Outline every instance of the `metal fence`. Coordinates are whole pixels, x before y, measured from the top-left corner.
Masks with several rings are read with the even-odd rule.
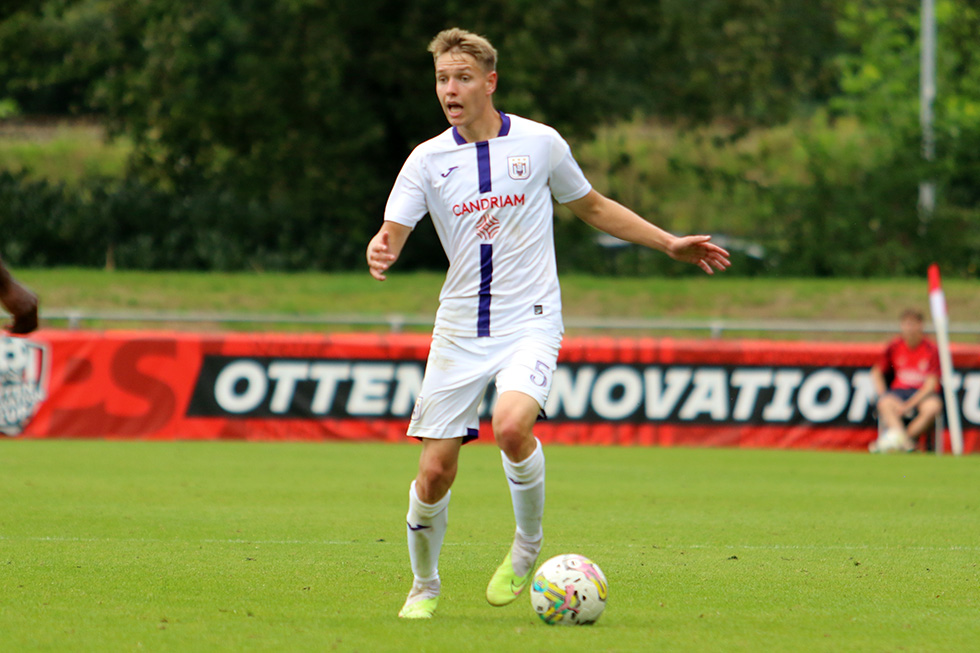
[[[433,316],[398,314],[330,314],[308,315],[264,313],[189,312],[65,309],[51,309],[42,311],[42,320],[49,323],[63,323],[70,329],[84,328],[95,323],[163,324],[190,325],[195,324],[236,325],[285,325],[383,328],[395,333],[411,328],[426,329],[433,326]],[[578,317],[570,316],[563,319],[567,330],[650,333],[681,332],[720,338],[727,334],[737,335],[754,334],[774,335],[779,334],[885,335],[898,333],[897,322],[816,321],[812,320],[756,320]],[[953,323],[948,326],[951,335],[980,337],[980,323]]]

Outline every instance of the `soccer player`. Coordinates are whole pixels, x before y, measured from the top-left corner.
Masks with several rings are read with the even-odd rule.
[[[563,333],[553,231],[553,197],[588,224],[620,238],[664,252],[673,259],[691,263],[709,273],[729,267],[729,254],[704,235],[675,237],[592,189],[561,136],[548,126],[498,111],[492,102],[497,83],[496,51],[485,38],[454,27],[437,35],[428,46],[434,58],[436,94],[451,128],[416,147],[403,166],[386,205],[383,225],[367,246],[366,256],[371,275],[382,282],[418,221],[428,212],[451,264],[442,291],[422,386],[407,433],[423,442],[417,474],[410,488],[407,533],[414,582],[399,616],[407,619],[433,617],[440,592],[438,558],[447,527],[448,507],[461,445],[478,436],[478,410],[489,382],[496,379],[497,398],[492,414],[492,428],[512,498],[517,529],[510,550],[490,581],[485,595],[496,607],[511,603],[526,588],[542,545],[545,467],[544,451],[531,430],[547,399]]]
[[[9,331],[16,334],[26,334],[36,329],[38,322],[38,300],[36,295],[15,280],[0,258],[0,303],[13,316],[13,322],[4,327]]]
[[[891,443],[897,442],[900,449],[911,451],[914,447],[913,441],[931,426],[943,408],[943,403],[939,395],[940,362],[937,346],[925,337],[923,332],[924,316],[919,310],[907,309],[900,315],[900,334],[888,343],[880,359],[871,368],[871,378],[878,397],[877,406],[879,417],[885,424],[885,441]],[[876,440],[868,446],[872,454],[881,451],[881,444]],[[914,414],[906,430],[903,416]],[[890,388],[886,383],[886,375],[893,377]]]

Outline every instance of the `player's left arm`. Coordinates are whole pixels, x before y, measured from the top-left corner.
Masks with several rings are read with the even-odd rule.
[[[915,408],[925,399],[932,394],[939,393],[941,386],[940,378],[941,372],[941,368],[939,359],[938,350],[933,347],[933,351],[929,359],[924,381],[922,385],[905,403],[902,407],[903,412],[907,412]]]
[[[729,252],[710,242],[710,235],[675,236],[651,223],[621,204],[604,196],[593,189],[583,197],[565,204],[578,217],[595,228],[621,239],[666,253],[671,258],[696,265],[710,275],[716,270],[723,271],[731,265]]]
[[[14,279],[0,259],[0,302],[13,317],[13,322],[5,327],[12,333],[19,334],[26,334],[37,328],[38,322],[38,299],[36,295]]]

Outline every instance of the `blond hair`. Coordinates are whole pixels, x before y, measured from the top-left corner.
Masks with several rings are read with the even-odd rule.
[[[470,55],[478,62],[486,72],[496,71],[497,52],[490,42],[486,38],[459,28],[455,27],[441,32],[433,38],[428,47],[428,51],[432,53],[434,61],[444,54],[451,52],[457,52]]]

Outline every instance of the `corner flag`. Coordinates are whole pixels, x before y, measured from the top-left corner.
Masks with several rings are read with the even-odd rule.
[[[939,351],[942,384],[952,451],[954,455],[961,455],[963,451],[963,440],[959,409],[956,400],[956,393],[953,384],[953,369],[948,334],[947,311],[945,298],[941,285],[941,280],[938,265],[934,263],[928,267],[929,291],[929,298],[932,317],[936,330],[937,344]]]

